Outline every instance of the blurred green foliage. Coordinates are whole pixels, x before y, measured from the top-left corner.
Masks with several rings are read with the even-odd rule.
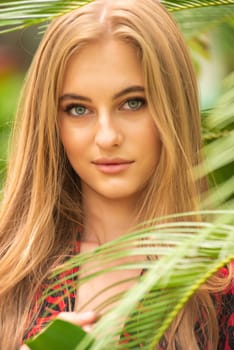
[[[17,103],[24,76],[24,73],[15,73],[13,74],[7,74],[0,77],[0,186],[2,186],[7,164],[8,142],[11,130],[13,118],[17,107]]]

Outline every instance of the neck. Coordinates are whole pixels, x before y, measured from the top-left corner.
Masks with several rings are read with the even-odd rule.
[[[109,241],[111,241],[129,232],[130,232],[131,228],[137,224],[135,217],[136,203],[136,198],[113,199],[104,198],[96,194],[92,194],[90,197],[86,192],[83,195],[84,223],[84,230],[82,238],[83,241],[92,242],[101,245]]]

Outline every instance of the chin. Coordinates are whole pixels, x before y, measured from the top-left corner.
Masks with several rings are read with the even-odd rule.
[[[135,198],[137,201],[137,198],[139,195],[140,190],[136,191],[130,191],[128,187],[128,189],[121,188],[116,186],[114,189],[103,191],[97,192],[103,197],[112,200],[125,200]]]

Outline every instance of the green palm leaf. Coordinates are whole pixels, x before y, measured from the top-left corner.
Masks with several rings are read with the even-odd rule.
[[[184,0],[176,1],[162,0],[161,2],[169,9],[167,10],[176,11],[183,9],[191,9],[204,7],[217,6],[227,5],[234,4],[234,0],[208,0],[204,1],[200,0]]]
[[[206,159],[206,163],[204,168],[199,170],[199,175],[203,172],[212,174],[212,179],[213,185],[211,189],[210,194],[203,203],[204,207],[218,207],[223,206],[233,208],[234,188],[234,129],[234,103],[233,99],[234,87],[234,75],[232,72],[223,82],[222,87],[222,91],[213,109],[209,111],[204,111],[202,119],[203,129],[203,138],[207,145],[204,147],[204,154]]]
[[[154,349],[174,318],[195,291],[215,272],[222,266],[234,258],[234,228],[233,223],[234,211],[205,212],[200,214],[213,215],[215,223],[213,224],[207,222],[197,225],[188,222],[160,224],[155,219],[155,225],[150,229],[144,229],[118,239],[102,246],[91,253],[80,254],[66,263],[66,269],[89,262],[95,266],[97,261],[108,262],[116,262],[120,257],[129,256],[139,257],[148,255],[160,256],[159,260],[144,261],[140,263],[124,264],[115,265],[107,270],[142,269],[147,269],[146,273],[138,280],[136,285],[125,294],[117,305],[111,311],[107,311],[96,325],[92,333],[96,339],[90,349],[96,350],[113,349]],[[107,271],[105,268],[83,278],[79,278],[79,285],[94,277]],[[90,341],[87,337],[75,348],[81,350],[87,348]],[[130,334],[128,343],[115,341],[124,333]],[[182,214],[173,217],[178,219]],[[61,273],[63,269],[57,272]],[[113,297],[109,302],[113,301]]]
[[[93,1],[91,0],[78,0],[74,1],[70,0],[42,0],[38,1],[26,0],[12,1],[6,0],[2,0],[0,6],[0,31],[2,32],[26,27],[37,23],[46,22],[51,19],[66,12]],[[234,0],[229,0],[203,1],[199,0],[195,1],[182,1],[178,2],[177,0],[171,1],[165,0],[161,2],[167,7],[169,11],[175,12],[176,19],[187,37],[193,35],[198,29],[201,30],[201,27],[209,27],[213,22],[213,25],[233,18],[234,8],[233,6]],[[210,21],[206,21],[208,17]]]
[[[49,21],[55,17],[80,6],[82,6],[92,1],[93,0],[78,0],[74,1],[54,0],[44,1],[46,0],[34,1],[30,0],[8,1],[3,0],[0,5],[0,26],[2,32],[19,29],[35,24]]]
[[[233,133],[234,121],[234,98],[233,100],[234,92],[234,71],[228,76],[226,77],[222,84],[222,92],[218,99],[214,108],[208,115],[206,119],[206,124],[209,129],[214,131],[217,130],[222,131],[229,130]]]
[[[176,21],[179,25],[184,35],[187,40],[194,37],[203,32],[206,32],[223,23],[230,21],[234,19],[234,5],[229,3],[230,4],[219,6],[215,5],[209,6],[205,5],[204,7],[196,7],[178,10],[173,13]]]
[[[61,320],[56,320],[56,322],[51,323],[46,332],[41,335],[33,340],[28,341],[28,346],[33,350],[42,350],[40,349],[47,350],[74,350],[77,344],[82,341],[83,338],[88,335],[80,328],[74,325]]]

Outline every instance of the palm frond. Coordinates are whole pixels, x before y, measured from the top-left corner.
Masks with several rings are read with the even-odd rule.
[[[93,0],[75,0],[77,1],[51,0],[48,1],[44,0],[34,1],[30,0],[8,1],[3,0],[0,4],[0,26],[1,32],[5,32],[18,29],[24,28],[34,24],[37,24],[49,21],[58,16],[79,7],[85,5]]]
[[[95,266],[97,261],[102,261],[104,265],[108,263],[113,263],[109,271],[129,269],[143,269],[148,270],[125,295],[121,295],[121,300],[111,311],[107,311],[96,325],[92,333],[96,339],[90,349],[94,350],[115,349],[154,349],[174,318],[191,296],[208,278],[225,264],[234,258],[234,228],[233,224],[234,210],[228,211],[219,211],[199,213],[205,215],[213,215],[215,224],[205,222],[198,224],[183,222],[161,224],[156,221],[154,226],[150,229],[143,229],[102,246],[92,253],[86,253],[75,257],[66,264],[66,270],[86,262]],[[124,264],[115,263],[122,257],[131,256],[136,257],[149,255],[160,256],[160,259]],[[79,286],[90,279],[107,271],[100,269],[94,273],[87,274],[85,278],[78,278]],[[124,334],[129,334],[127,343],[115,341]],[[86,339],[76,348],[80,350],[85,349],[89,340]],[[172,216],[178,219],[180,215]],[[113,302],[112,298],[107,304]],[[116,300],[120,299],[117,294]]]
[[[201,33],[207,32],[212,29],[225,22],[233,20],[234,16],[234,4],[228,4],[225,6],[213,6],[195,7],[191,9],[182,9],[179,11],[173,12],[176,21],[179,25],[184,35],[187,40],[195,37]]]
[[[92,1],[92,0],[42,0],[37,1],[29,0],[22,0],[16,1],[2,0],[0,6],[0,33],[3,32],[23,28],[35,24],[49,21],[55,17],[65,13],[78,7],[86,4]],[[213,25],[233,18],[234,8],[233,6],[234,0],[229,0],[203,1],[199,0],[195,1],[169,1],[165,0],[161,2],[166,6],[168,10],[175,13],[175,17],[187,37],[194,35],[195,29],[197,30],[202,27],[209,27],[213,22]],[[208,17],[210,21],[206,21]]]
[[[162,0],[161,2],[171,11],[178,11],[184,9],[190,9],[208,7],[227,5],[234,4],[234,0],[204,0],[184,0],[176,1]]]
[[[217,207],[225,209],[230,208],[234,208],[234,200],[233,202],[234,194],[234,176],[230,176],[227,180],[226,178],[225,181],[217,186],[213,186],[209,193],[209,196],[203,200],[203,204],[202,202],[204,208],[209,207]],[[233,170],[234,166],[232,166]]]
[[[201,174],[203,170],[203,175],[205,175],[214,171],[224,166],[233,162],[234,162],[234,144],[233,140],[234,136],[234,132],[232,132],[228,135],[222,138],[218,139],[204,147],[204,152],[206,159],[205,167],[204,165],[202,165],[200,171],[199,169],[199,174]]]
[[[208,111],[204,111],[202,120],[203,124],[203,138],[206,143],[204,150],[204,154],[206,159],[205,165],[200,168],[198,173],[206,175],[212,174],[211,179],[213,184],[209,196],[205,198],[203,203],[204,207],[218,207],[222,206],[229,207],[233,207],[234,189],[234,179],[233,175],[234,171],[234,103],[233,99],[234,87],[234,75],[232,72],[223,82],[222,87],[222,91],[213,109]]]
[[[234,92],[234,72],[226,77],[222,84],[222,91],[220,96],[217,101],[216,105],[212,111],[208,115],[205,119],[206,125],[210,130],[217,130],[221,131],[224,130],[228,130],[232,131],[234,126],[234,98],[233,100]]]

